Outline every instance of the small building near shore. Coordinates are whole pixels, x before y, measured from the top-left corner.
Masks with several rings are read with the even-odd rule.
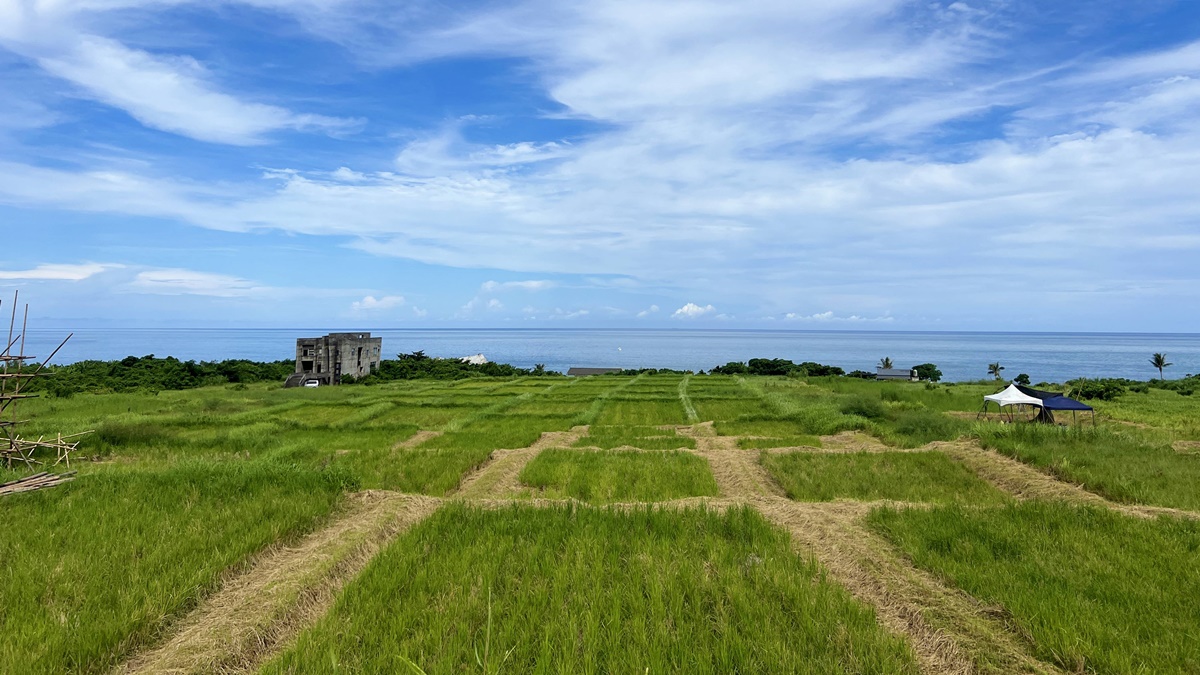
[[[568,369],[566,376],[586,376],[608,374],[618,374],[622,372],[622,368],[586,367],[573,367]]]
[[[876,381],[889,380],[900,380],[917,382],[919,378],[915,370],[911,369],[881,368],[876,367]]]
[[[371,337],[370,333],[332,333],[322,337],[296,339],[296,371],[285,383],[285,387],[306,386],[322,386],[339,384],[344,376],[360,378],[378,371],[381,358],[382,338]]]

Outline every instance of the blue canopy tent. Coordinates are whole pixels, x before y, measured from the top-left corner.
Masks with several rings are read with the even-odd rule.
[[[1071,411],[1074,419],[1079,411],[1086,411],[1092,413],[1093,426],[1095,427],[1095,416],[1093,408],[1081,402],[1058,393],[1038,390],[1018,385],[1014,385],[1020,392],[1041,400],[1042,404],[1038,415],[1034,420],[1054,424],[1053,411]]]

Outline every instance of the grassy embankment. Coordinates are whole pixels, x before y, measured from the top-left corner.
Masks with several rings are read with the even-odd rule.
[[[789,498],[802,501],[827,501],[836,499],[875,500],[891,500],[936,503],[993,504],[1005,501],[1006,497],[994,487],[983,481],[963,466],[939,452],[823,454],[798,452],[782,454],[762,453],[761,462],[784,489]]]
[[[333,611],[264,672],[405,672],[407,658],[428,673],[475,672],[813,672],[916,673],[906,645],[879,629],[870,611],[853,602],[843,590],[824,580],[817,567],[792,553],[786,536],[749,509],[734,509],[723,515],[697,510],[681,512],[640,510],[628,513],[589,508],[479,510],[468,506],[447,507],[389,547],[342,597]]]

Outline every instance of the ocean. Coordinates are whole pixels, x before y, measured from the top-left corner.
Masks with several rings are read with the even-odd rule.
[[[1165,371],[1169,379],[1200,372],[1200,334],[908,332],[732,330],[490,329],[388,329],[371,332],[383,338],[383,353],[388,357],[420,350],[431,356],[458,357],[481,353],[492,361],[530,368],[539,363],[562,373],[572,366],[706,370],[718,365],[760,357],[820,362],[849,370],[871,370],[886,356],[900,369],[931,361],[939,367],[946,381],[987,379],[987,364],[999,361],[1009,379],[1026,372],[1033,382],[1059,382],[1079,377],[1122,377],[1145,380],[1159,375],[1148,363],[1153,352],[1163,352],[1174,365]],[[295,339],[332,332],[325,329],[111,329],[79,329],[53,362],[61,364],[84,360],[115,360],[131,355],[173,356],[183,360],[218,360],[240,358],[262,361],[294,358]],[[25,353],[45,358],[66,335],[67,331],[31,329]]]

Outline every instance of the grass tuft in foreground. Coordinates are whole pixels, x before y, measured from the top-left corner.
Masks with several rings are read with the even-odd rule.
[[[820,454],[796,451],[792,453],[762,453],[761,462],[784,489],[789,498],[801,501],[827,501],[837,499],[888,500],[941,503],[996,504],[1007,499],[1002,493],[966,468],[940,452]]]
[[[916,673],[909,647],[877,626],[872,612],[854,602],[843,589],[826,581],[815,564],[793,554],[788,537],[750,509],[734,509],[722,514],[701,510],[640,509],[630,512],[585,507],[525,508],[486,511],[461,504],[445,507],[391,545],[344,594],[332,612],[266,669],[266,673],[407,672],[408,659],[430,674],[467,672],[558,673],[722,673],[743,672]],[[481,669],[474,655],[486,650],[491,656]]]
[[[108,671],[125,654],[151,640],[170,618],[187,610],[216,585],[222,571],[270,543],[306,529],[332,510],[349,477],[342,471],[318,471],[259,462],[234,464],[184,463],[167,470],[113,469],[86,472],[74,482],[49,490],[2,497],[3,524],[0,553],[0,673],[91,673]]]
[[[657,501],[696,496],[716,496],[719,490],[706,461],[692,453],[677,451],[655,452],[623,451],[588,451],[553,449],[541,452],[520,474],[521,482],[540,491],[539,497],[554,498],[569,497],[592,503],[603,503],[627,501]]]
[[[920,567],[933,571],[986,603],[1001,604],[1016,625],[1035,642],[1037,656],[1071,672],[1124,673],[1200,673],[1200,557],[1200,522],[1171,519],[1143,520],[1092,507],[1079,507],[1056,503],[1028,502],[1000,508],[971,510],[946,506],[930,510],[875,510],[868,519],[873,528],[897,544]]]

